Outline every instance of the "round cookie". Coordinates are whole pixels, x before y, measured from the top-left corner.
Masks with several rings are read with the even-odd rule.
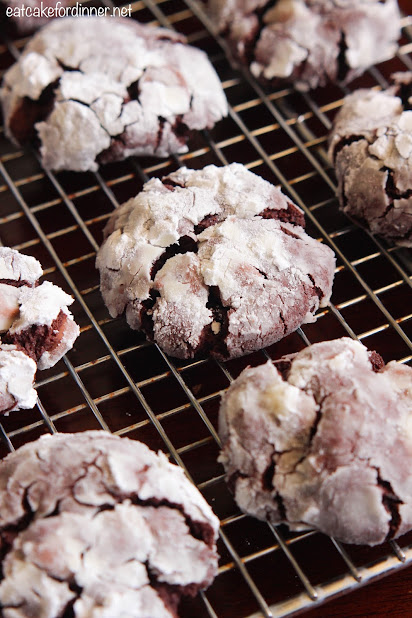
[[[175,152],[185,152],[188,131],[210,128],[227,113],[227,103],[219,80],[205,53],[185,44],[185,38],[168,30],[139,24],[135,20],[106,17],[55,19],[35,35],[26,47],[18,62],[6,72],[0,94],[3,106],[6,133],[15,143],[39,142],[43,166],[48,169],[81,171],[97,170],[98,164],[125,158],[131,155],[151,155],[163,157]]]
[[[17,251],[6,247],[0,247],[0,338],[3,343],[15,345],[36,361],[38,369],[46,369],[55,365],[72,346],[79,333],[79,327],[74,321],[68,307],[74,300],[60,288],[47,281],[39,285],[38,280],[42,273],[41,265],[35,258],[21,254]]]
[[[37,394],[33,387],[34,379],[36,371],[36,362],[15,346],[0,343],[0,414],[7,414],[11,411],[23,408],[31,408],[36,404]]]
[[[9,455],[0,463],[0,535],[2,542],[2,580],[0,586],[0,602],[4,618],[26,618],[33,616],[52,618],[69,614],[81,618],[88,616],[134,618],[169,618],[177,616],[177,604],[182,596],[194,594],[211,583],[217,571],[216,541],[219,522],[202,496],[178,466],[172,465],[161,452],[157,455],[141,443],[99,431],[90,431],[85,433],[44,436]]]
[[[406,72],[394,75],[396,85],[386,91],[380,91],[361,89],[346,97],[342,107],[335,119],[330,138],[329,155],[334,164],[338,181],[338,195],[341,209],[356,221],[370,228],[373,233],[379,234],[401,245],[412,246],[412,73]]]
[[[335,264],[333,252],[326,246],[309,237],[303,230],[304,219],[302,211],[278,189],[239,164],[223,167],[208,166],[202,170],[180,169],[162,180],[154,178],[144,185],[142,192],[114,212],[105,230],[106,239],[98,252],[97,265],[100,271],[102,296],[113,318],[125,312],[128,323],[133,329],[141,329],[168,354],[182,358],[191,358],[198,354],[209,353],[223,359],[239,356],[271,344],[298,328],[302,323],[313,322],[316,310],[327,303],[330,296]]]
[[[219,431],[223,445],[220,457],[239,507],[246,512],[276,524],[285,523],[293,530],[316,528],[347,543],[374,545],[403,534],[412,529],[412,478],[410,472],[412,464],[412,368],[395,362],[385,365],[377,353],[368,351],[363,345],[348,338],[315,344],[294,355],[254,368],[248,368],[232,383],[222,400],[219,421]]]
[[[247,65],[255,77],[264,82],[276,85],[281,79],[294,83],[296,88],[304,91],[324,85],[329,81],[346,83],[361,73],[369,66],[392,57],[397,49],[397,40],[400,35],[400,15],[396,0],[304,0],[279,0],[275,2],[267,0],[208,0],[209,13],[218,30],[227,40],[234,57]]]

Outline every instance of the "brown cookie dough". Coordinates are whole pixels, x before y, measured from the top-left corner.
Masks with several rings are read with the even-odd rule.
[[[278,189],[237,163],[224,167],[209,166],[201,170],[181,169],[162,180],[155,178],[146,183],[142,192],[114,212],[105,231],[106,239],[98,253],[97,266],[100,270],[102,296],[113,318],[126,312],[127,321],[132,328],[141,329],[168,354],[182,358],[208,353],[223,359],[242,355],[271,344],[299,327],[302,323],[313,322],[316,310],[327,303],[330,296],[335,264],[333,252],[326,246],[309,237],[303,230],[304,221],[303,212]]]
[[[330,138],[329,154],[334,163],[338,182],[338,196],[342,210],[356,221],[370,228],[373,233],[379,234],[401,245],[412,246],[412,73],[407,72],[394,75],[396,85],[386,91],[379,91],[363,89],[355,92],[345,98],[343,106],[336,116]]]
[[[393,56],[397,48],[396,42],[400,35],[400,15],[396,0],[293,0],[247,0],[208,0],[209,13],[219,32],[227,39],[233,56],[248,66],[255,77],[264,82],[275,84],[281,80],[292,81],[297,89],[306,90],[324,85],[329,81],[341,81],[345,83],[362,73],[368,66],[385,60]]]
[[[217,571],[216,541],[219,522],[195,486],[190,483],[180,468],[169,463],[164,454],[157,455],[141,443],[99,431],[45,436],[7,456],[0,464],[0,534],[2,545],[2,580],[0,586],[0,601],[3,618],[56,618],[60,616],[115,618],[169,618],[177,616],[177,606],[181,596],[194,594],[211,583]]]
[[[219,431],[224,445],[220,456],[240,509],[276,524],[282,522],[294,530],[316,528],[347,543],[374,545],[406,533],[412,526],[412,367],[394,362],[385,365],[378,354],[369,352],[363,345],[348,338],[315,344],[294,355],[254,368],[245,369],[224,394],[220,411]]]
[[[15,345],[36,361],[38,369],[46,369],[52,367],[72,346],[79,333],[79,328],[73,319],[68,307],[74,300],[60,288],[47,281],[38,286],[38,280],[42,273],[41,265],[35,258],[21,254],[17,251],[6,247],[0,247],[0,338],[3,343]]]
[[[15,143],[39,142],[43,166],[48,169],[81,171],[97,170],[98,164],[125,158],[131,155],[151,155],[163,157],[175,152],[185,152],[189,131],[210,128],[227,113],[227,103],[219,80],[205,53],[185,44],[185,38],[168,30],[139,24],[135,20],[106,17],[85,17],[54,20],[35,35],[26,47],[18,62],[6,72],[0,94],[3,106],[6,133]]]

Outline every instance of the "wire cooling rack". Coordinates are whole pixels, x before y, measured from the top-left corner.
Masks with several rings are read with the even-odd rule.
[[[333,85],[304,95],[290,88],[263,90],[246,71],[236,71],[228,62],[222,42],[215,36],[200,6],[189,0],[140,0],[131,4],[133,19],[169,27],[187,35],[190,43],[206,50],[219,74],[230,104],[229,116],[212,130],[193,137],[188,154],[164,160],[141,159],[106,165],[97,174],[50,173],[42,169],[35,152],[14,148],[0,132],[0,238],[3,243],[40,259],[47,278],[70,292],[75,299],[72,309],[82,332],[73,350],[53,368],[37,375],[38,404],[33,410],[11,413],[0,425],[0,457],[47,432],[73,432],[99,428],[146,442],[153,450],[161,449],[186,470],[221,520],[219,573],[211,588],[194,600],[183,601],[181,617],[235,618],[292,615],[412,563],[412,534],[375,548],[347,546],[315,532],[291,533],[282,526],[274,528],[239,512],[225,484],[221,467],[217,462],[219,439],[216,431],[220,392],[246,367],[301,349],[308,344],[349,334],[382,354],[385,360],[412,364],[411,261],[408,251],[377,239],[354,225],[339,211],[335,195],[336,181],[326,154],[327,133],[345,94],[360,86],[384,88],[392,71],[412,70],[412,17],[404,16],[400,51],[394,59],[375,67],[344,89]],[[304,327],[268,349],[223,364],[207,358],[193,362],[174,361],[127,326],[124,319],[110,319],[102,303],[94,263],[103,228],[113,209],[138,192],[148,177],[166,175],[181,165],[198,168],[211,163],[219,165],[235,161],[243,163],[251,170],[279,186],[306,211],[307,232],[333,247],[338,259],[331,304],[318,314],[317,322]],[[4,71],[19,54],[27,40],[8,35],[0,46],[0,70]]]

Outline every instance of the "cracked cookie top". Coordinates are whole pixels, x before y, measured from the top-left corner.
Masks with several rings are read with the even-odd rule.
[[[7,135],[17,143],[39,142],[43,166],[49,169],[82,171],[97,170],[98,164],[132,155],[151,155],[163,157],[175,152],[185,152],[188,131],[211,127],[227,113],[227,103],[219,80],[205,53],[185,44],[185,38],[168,30],[142,25],[131,19],[96,17],[55,19],[32,38],[18,61],[5,74],[1,94]]]
[[[217,571],[216,539],[219,522],[202,496],[177,466],[170,464],[163,453],[156,454],[141,443],[99,431],[90,431],[85,433],[44,436],[9,455],[0,463],[0,535],[2,543],[3,577],[0,586],[0,602],[4,618],[27,618],[34,615],[49,618],[68,615],[83,618],[90,616],[136,618],[168,618],[177,616],[177,605],[182,595],[192,595],[210,584]]]
[[[342,107],[336,117],[330,137],[329,156],[333,160],[338,180],[338,196],[342,210],[372,231],[405,246],[412,246],[412,72],[394,74],[395,85],[386,91],[380,91],[361,89],[346,97]]]
[[[386,364],[376,352],[369,352],[363,345],[348,338],[344,338],[312,345],[295,355],[287,356],[276,362],[244,370],[229,388],[222,401],[219,420],[219,431],[223,444],[220,460],[225,467],[229,484],[233,487],[236,500],[242,510],[273,523],[285,522],[292,529],[316,528],[347,543],[374,545],[403,534],[412,528],[412,479],[410,473],[412,462],[412,368],[395,362]]]
[[[40,370],[52,367],[72,346],[79,333],[79,329],[67,307],[73,302],[72,298],[59,287],[47,281],[39,284],[39,279],[43,272],[40,264],[35,258],[21,254],[17,251],[6,247],[0,247],[0,340],[4,343],[14,345],[33,359]]]
[[[220,358],[239,356],[273,343],[305,323],[314,321],[313,314],[329,300],[334,272],[335,259],[332,250],[306,235],[303,228],[304,220],[302,211],[278,189],[239,164],[223,167],[208,166],[202,170],[180,169],[162,180],[155,178],[145,184],[142,192],[114,212],[105,230],[106,239],[98,252],[97,265],[100,271],[102,296],[113,318],[124,312],[131,328],[141,329],[168,354],[185,359],[208,352]]]
[[[208,0],[209,12],[218,29],[228,40],[232,52],[235,57],[248,65],[254,76],[264,82],[275,83],[282,79],[293,83],[297,89],[306,90],[324,85],[329,81],[341,81],[345,83],[364,71],[369,66],[392,57],[397,49],[397,40],[400,35],[400,15],[396,0],[297,0],[247,0]]]

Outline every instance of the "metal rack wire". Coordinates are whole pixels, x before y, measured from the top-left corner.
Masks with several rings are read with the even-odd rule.
[[[200,6],[193,0],[139,0],[131,4],[134,19],[174,28],[188,36],[189,42],[206,50],[223,82],[230,105],[229,117],[212,130],[193,137],[188,154],[164,160],[141,159],[106,165],[97,174],[50,173],[41,168],[37,154],[15,148],[0,134],[0,239],[4,243],[40,259],[47,277],[74,296],[73,313],[82,330],[75,347],[55,368],[38,374],[38,404],[34,410],[13,413],[0,424],[0,456],[46,432],[69,432],[97,428],[144,441],[153,449],[162,449],[183,468],[211,504],[221,521],[219,548],[221,556],[219,574],[211,588],[195,600],[183,602],[181,616],[230,618],[288,616],[412,563],[412,534],[375,548],[347,546],[314,532],[294,533],[259,522],[239,512],[225,484],[221,466],[215,462],[220,447],[216,427],[220,394],[244,367],[299,350],[310,343],[346,335],[357,338],[389,360],[412,364],[412,265],[408,251],[388,244],[353,225],[337,208],[335,179],[326,155],[326,141],[332,118],[347,91],[333,86],[306,95],[289,88],[265,91],[246,71],[236,71],[227,61],[224,44],[215,34]],[[276,345],[241,359],[220,363],[206,358],[195,362],[174,361],[138,333],[130,331],[123,319],[110,319],[101,301],[94,261],[103,228],[114,207],[137,193],[148,176],[161,176],[181,165],[194,167],[238,161],[279,186],[305,210],[309,233],[333,247],[338,259],[332,302],[318,316],[317,323],[305,326]],[[350,85],[351,90],[359,86],[384,87],[391,72],[412,68],[412,17],[405,17],[400,51],[393,60],[376,67]],[[5,70],[19,54],[26,39],[7,39],[0,48],[0,68]]]

